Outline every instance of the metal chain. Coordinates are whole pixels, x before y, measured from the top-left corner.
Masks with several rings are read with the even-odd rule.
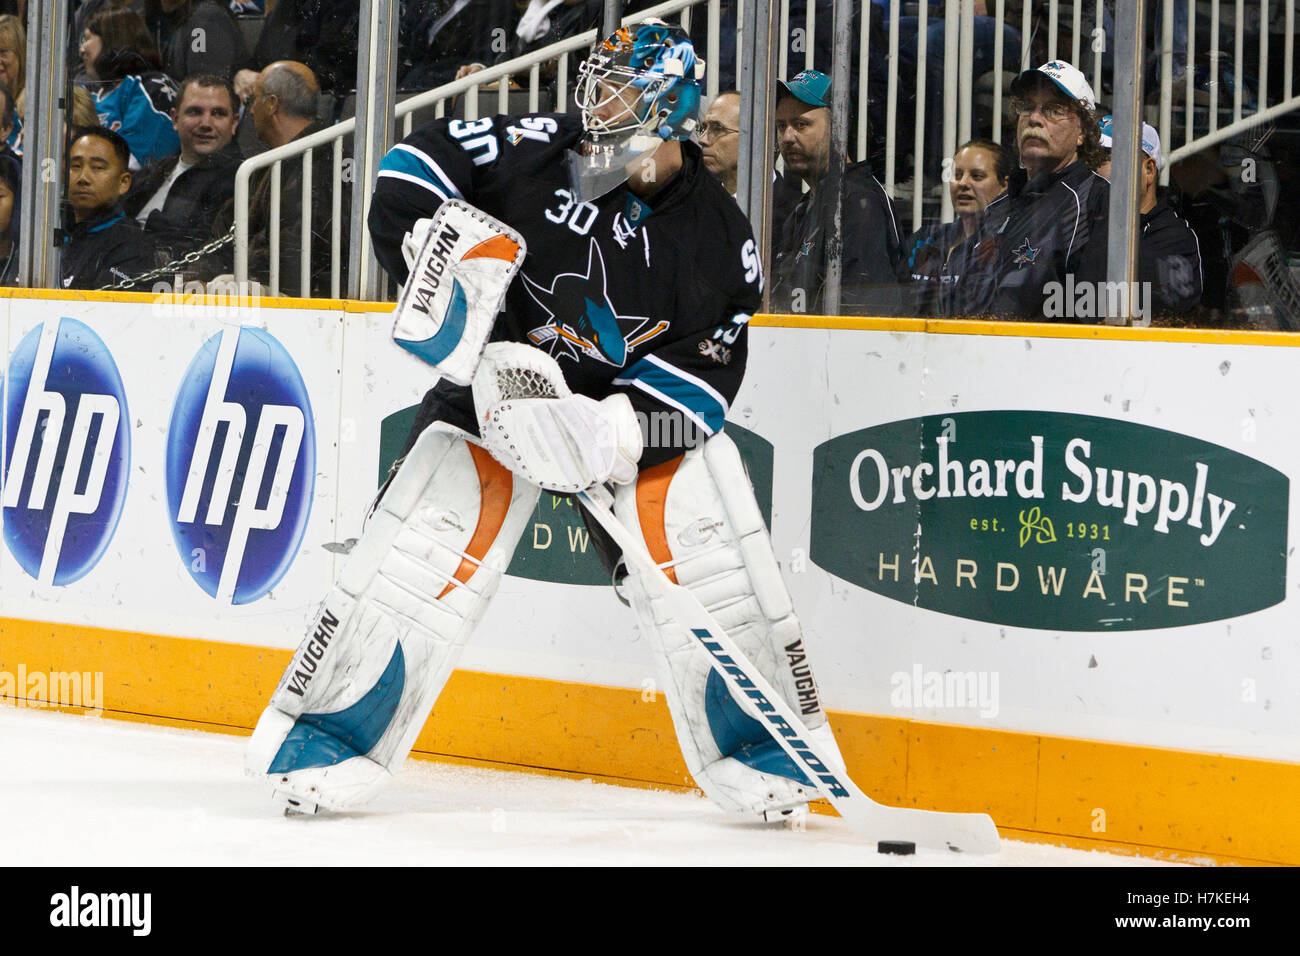
[[[181,267],[191,264],[199,259],[216,251],[233,242],[235,238],[235,228],[233,224],[228,233],[191,252],[180,258],[171,261],[161,266],[137,276],[124,279],[115,284],[103,287],[98,291],[118,291],[125,290],[154,279],[172,276],[184,270]]]

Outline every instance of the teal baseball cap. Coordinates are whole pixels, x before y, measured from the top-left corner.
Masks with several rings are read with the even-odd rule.
[[[778,101],[784,96],[791,96],[807,104],[815,107],[830,108],[830,90],[831,82],[829,76],[817,70],[803,70],[788,82],[778,81],[779,90]]]

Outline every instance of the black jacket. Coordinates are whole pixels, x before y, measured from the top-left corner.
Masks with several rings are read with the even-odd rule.
[[[975,233],[966,237],[960,216],[950,223],[933,223],[916,232],[906,241],[899,269],[899,280],[910,286],[910,294],[903,297],[903,312],[921,317],[961,318],[967,315],[968,301],[974,295],[961,284],[979,280],[980,262],[977,258],[989,221],[1001,223],[1009,198],[1005,191],[991,202],[979,218]]]
[[[62,284],[64,288],[90,290],[100,289],[149,271],[158,265],[154,245],[135,222],[128,217],[119,203],[91,218],[75,224],[66,235],[62,252]],[[150,291],[148,284],[131,291]]]
[[[209,241],[213,223],[222,207],[233,199],[235,174],[244,157],[233,141],[221,151],[202,157],[198,163],[180,175],[170,188],[163,206],[150,214],[144,228],[159,248],[171,258],[179,257]],[[153,164],[134,177],[133,186],[123,203],[128,215],[134,219],[175,169],[180,157],[178,152]]]
[[[502,58],[516,40],[515,30],[520,16],[512,0],[473,0],[465,4],[456,0],[425,0],[419,3],[410,0],[402,5],[399,26],[398,88],[402,90],[427,90],[453,80],[458,69],[464,64],[478,62],[489,65]]]
[[[230,78],[240,69],[253,67],[253,61],[246,48],[242,33],[226,4],[217,0],[200,0],[183,16],[162,14],[153,25],[154,36],[164,60],[164,71],[179,83],[189,76],[209,73]]]
[[[896,269],[901,257],[902,242],[892,204],[867,163],[863,162],[846,166],[843,179],[842,226],[841,312],[858,313],[868,310],[894,312]],[[826,272],[826,255],[824,229],[823,181],[819,188],[804,195],[786,221],[780,246],[774,258],[772,300],[775,311],[821,313]]]
[[[355,88],[359,35],[359,0],[281,0],[267,17],[253,53],[255,68],[260,70],[278,60],[293,60],[304,63],[314,74],[322,92],[332,94],[340,99]]]
[[[331,270],[333,147],[329,144],[312,150],[310,296],[326,297],[331,294]],[[278,295],[299,296],[301,292],[302,200],[303,166],[301,158],[283,161],[281,171],[279,226],[279,271]],[[272,167],[264,167],[254,173],[249,185],[249,278],[269,285],[271,257],[270,253],[271,193]],[[233,272],[234,247],[231,243],[201,263],[198,273],[206,280],[220,274]],[[234,200],[224,205],[214,221],[210,238],[226,235],[234,221]],[[341,191],[340,216],[341,240],[346,245],[349,227],[350,189],[345,181]],[[303,129],[293,140],[299,140],[325,128],[324,124],[315,122]],[[341,293],[346,283],[346,248],[341,251],[340,274]]]
[[[1199,244],[1196,235],[1185,221],[1161,197],[1154,208],[1141,216],[1141,235],[1139,245],[1139,281],[1150,284],[1152,314],[1185,312],[1200,304],[1203,288],[1203,270]]]
[[[971,281],[963,280],[963,309],[967,314],[1033,321],[1045,320],[1044,302],[1051,293],[1048,283],[1064,283],[1067,274],[1073,274],[1075,283],[1105,281],[1109,183],[1079,160],[1057,173],[1041,173],[1019,186],[1013,177],[1010,202],[995,216],[986,215],[984,237],[974,256],[981,266],[968,272]]]

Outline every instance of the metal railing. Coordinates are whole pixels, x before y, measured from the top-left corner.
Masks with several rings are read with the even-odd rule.
[[[238,284],[250,280],[248,268],[250,181],[257,171],[271,166],[269,254],[270,258],[269,293],[279,295],[280,178],[283,163],[305,155],[302,183],[303,226],[300,259],[303,266],[298,294],[308,296],[311,292],[311,192],[313,185],[311,150],[331,145],[333,152],[330,296],[339,297],[343,290],[341,218],[345,139],[356,134],[357,118],[352,116],[328,128],[245,160],[237,170],[234,196],[236,229],[233,273]],[[448,102],[464,95],[466,120],[479,117],[481,87],[496,85],[498,111],[507,112],[512,79],[527,76],[530,112],[539,109],[542,66],[555,63],[557,100],[553,108],[562,112],[568,104],[568,54],[589,48],[598,37],[594,28],[526,55],[482,70],[401,101],[394,110],[403,137],[412,131],[415,111],[433,106],[436,116],[444,116]],[[717,57],[720,0],[670,0],[623,19],[626,24],[648,16],[667,17],[680,14],[689,29],[692,7],[704,7],[708,26],[707,56]],[[355,275],[367,250],[365,242],[349,256],[349,272]],[[705,81],[709,97],[718,91],[716,72]],[[377,156],[374,162],[361,168],[376,168]],[[367,196],[374,183],[366,183]],[[353,169],[361,165],[354,156]]]
[[[905,5],[895,0],[875,35],[884,37],[885,81],[872,78],[872,24],[883,12],[867,0],[852,0],[857,18],[856,97],[850,107],[857,129],[848,151],[859,162],[876,150],[876,172],[890,197],[909,206],[913,230],[929,219],[953,219],[949,190],[934,180],[935,158],[951,158],[958,143],[979,135],[1001,142],[1009,119],[1005,105],[1010,77],[1040,60],[1066,56],[1089,77],[1100,101],[1110,84],[1108,57],[1113,57],[1114,23],[1104,0],[1025,2],[1010,12],[1006,0],[987,0],[988,17],[976,21],[975,0],[923,0]],[[1300,107],[1294,78],[1295,0],[1198,0],[1162,0],[1157,10],[1158,84],[1136,104],[1137,114],[1158,128],[1167,155],[1161,182],[1167,184],[1170,163]],[[543,66],[553,64],[557,111],[567,108],[570,91],[568,55],[592,45],[598,32],[593,30],[406,99],[394,108],[402,137],[411,132],[417,111],[429,109],[442,117],[453,99],[463,97],[465,119],[477,118],[483,105],[507,112],[511,93],[527,89],[529,110],[540,108]],[[357,120],[350,118],[324,131],[250,159],[241,166],[236,181],[236,279],[247,280],[249,178],[256,170],[280,164],[321,145],[333,147],[334,228],[332,238],[331,295],[342,292],[339,215],[345,137],[354,135]],[[776,0],[776,74],[783,79],[811,65],[830,73],[831,63],[817,60],[818,37],[833,34],[826,9],[811,0],[793,24],[789,0]],[[717,64],[724,9],[720,0],[671,0],[624,19],[624,23],[646,16],[707,16],[706,63]],[[758,154],[744,156],[755,128],[742,129],[742,171],[751,177],[737,193],[764,201],[762,179],[771,175]],[[1269,102],[1269,58],[1279,41],[1283,47],[1281,96]],[[310,263],[310,193],[312,178],[309,168],[303,178],[303,264]],[[1259,77],[1247,77],[1244,59],[1246,34],[1258,29]],[[272,225],[271,289],[278,292],[278,226]],[[771,104],[747,103],[742,108],[747,118],[772,120]],[[737,42],[738,70],[757,54],[741,37]],[[715,96],[720,81],[718,69],[707,71],[707,97]],[[915,57],[915,77],[903,76],[904,52]],[[742,30],[744,0],[727,5]],[[884,131],[871,132],[872,114],[884,117]],[[1225,38],[1232,47],[1232,70],[1225,69]],[[764,17],[771,8],[765,0],[750,0]],[[351,268],[369,251],[352,249]],[[1233,89],[1230,98],[1219,94],[1230,75]],[[309,269],[304,269],[300,293],[309,291]],[[1009,49],[1008,41],[1018,32],[1020,50]],[[906,97],[910,98],[912,116],[908,123]],[[935,46],[942,28],[942,54]],[[942,96],[933,86],[942,76]],[[941,72],[932,60],[942,56]]]

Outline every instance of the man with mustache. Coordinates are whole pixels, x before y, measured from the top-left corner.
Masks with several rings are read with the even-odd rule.
[[[1075,284],[1105,281],[1109,183],[1093,171],[1102,159],[1095,97],[1083,74],[1070,64],[1057,60],[1020,74],[1011,86],[1012,110],[1017,119],[1016,141],[1024,176],[1014,176],[1005,211],[984,221],[984,237],[974,258],[985,265],[967,286],[966,313],[1042,322],[1047,283],[1062,283],[1072,273]]]
[[[803,180],[811,188],[788,217],[774,259],[773,308],[778,311],[820,313],[823,309],[823,289],[827,267],[824,223],[831,217],[823,191],[830,160],[831,111],[830,78],[817,70],[804,70],[787,83],[779,83],[777,114],[777,139],[787,176]],[[845,165],[841,204],[842,272],[841,312],[856,313],[880,310],[885,303],[877,286],[888,286],[891,300],[895,295],[895,271],[901,255],[901,240],[891,203],[866,162]]]

